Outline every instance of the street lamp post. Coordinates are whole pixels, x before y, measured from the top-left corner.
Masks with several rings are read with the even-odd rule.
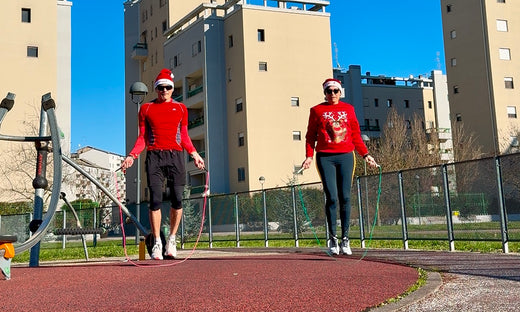
[[[259,182],[261,183],[262,193],[263,205],[264,225],[264,233],[265,247],[268,247],[268,225],[267,221],[266,202],[265,191],[263,186],[265,181],[265,178],[262,176],[259,177]]]
[[[137,104],[137,116],[140,109],[140,106],[144,100],[144,99],[148,92],[148,88],[144,83],[140,82],[134,82],[130,88],[131,99],[133,103]],[[140,156],[138,156],[137,161],[136,189],[136,217],[137,221],[140,221],[140,217],[141,185],[141,165]],[[137,227],[136,230],[136,234],[135,239],[137,245],[139,242],[139,235]],[[137,136],[139,136],[139,125],[138,127]]]

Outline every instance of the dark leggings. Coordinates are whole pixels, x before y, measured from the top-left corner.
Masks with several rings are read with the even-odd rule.
[[[347,237],[348,239],[351,208],[350,198],[354,161],[354,157],[353,152],[349,153],[317,153],[317,158],[316,162],[323,185],[326,198],[325,210],[328,226],[329,235],[336,238],[337,212],[338,205],[339,206],[342,234],[341,238]]]

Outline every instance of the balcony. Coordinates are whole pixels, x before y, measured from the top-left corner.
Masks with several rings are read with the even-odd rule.
[[[204,116],[201,116],[188,122],[188,129],[191,129],[200,126],[204,124]]]
[[[181,95],[183,94],[179,95],[175,97],[173,97],[173,100],[178,102],[182,102],[183,100],[183,95]]]
[[[146,60],[148,56],[148,52],[147,45],[146,43],[138,43],[134,45],[132,53],[132,59],[137,60]]]

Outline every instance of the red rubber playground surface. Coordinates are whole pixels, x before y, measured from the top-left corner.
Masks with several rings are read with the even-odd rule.
[[[181,263],[177,260],[153,261],[149,260],[139,261],[137,266],[122,259],[100,262],[93,261],[71,264],[41,264],[37,267],[18,265],[11,268],[11,280],[0,280],[1,311],[361,311],[379,304],[404,292],[418,280],[416,269],[396,264],[359,260],[360,256],[341,256],[333,258],[321,253],[294,253],[259,253],[251,255],[236,253],[231,256],[196,256]]]

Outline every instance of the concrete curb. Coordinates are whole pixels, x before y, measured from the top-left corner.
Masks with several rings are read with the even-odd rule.
[[[368,311],[377,312],[388,312],[403,308],[411,304],[419,301],[425,298],[439,289],[442,284],[442,278],[440,273],[431,271],[427,271],[427,277],[426,284],[421,287],[398,301],[379,307],[373,308]]]

